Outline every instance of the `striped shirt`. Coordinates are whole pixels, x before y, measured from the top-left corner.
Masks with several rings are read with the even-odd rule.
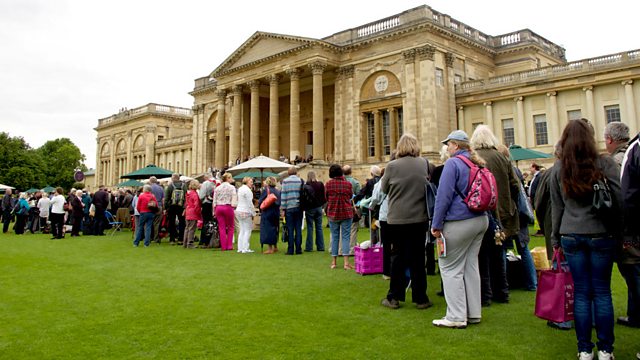
[[[280,208],[283,210],[299,208],[300,206],[300,193],[301,187],[303,183],[302,179],[295,175],[291,175],[282,181],[281,198],[281,204]]]

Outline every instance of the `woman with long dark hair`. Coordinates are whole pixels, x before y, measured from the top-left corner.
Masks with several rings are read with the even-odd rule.
[[[614,235],[619,227],[606,220],[620,218],[620,211],[617,206],[620,202],[620,184],[617,166],[611,157],[599,155],[596,145],[594,131],[586,119],[569,121],[562,134],[559,144],[559,158],[553,168],[550,180],[550,190],[552,210],[552,240],[555,248],[561,247],[565,254],[574,280],[574,313],[579,359],[593,359],[593,343],[591,339],[592,329],[594,322],[598,339],[598,359],[612,359],[614,336],[614,317],[611,293],[611,279],[615,245]],[[599,181],[607,181],[614,199],[614,207],[608,210],[607,218],[593,208],[594,184]]]

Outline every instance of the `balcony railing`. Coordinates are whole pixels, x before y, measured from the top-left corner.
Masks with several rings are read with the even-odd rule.
[[[123,108],[118,113],[106,118],[100,119],[98,121],[98,127],[109,125],[118,122],[141,116],[143,114],[172,114],[177,116],[192,117],[192,109],[150,103],[146,105],[132,109]]]
[[[640,50],[633,50],[631,51],[580,60],[563,64],[550,66],[532,70],[524,71],[493,77],[483,80],[477,80],[464,82],[456,85],[456,94],[462,94],[469,92],[504,86],[534,80],[565,76],[582,72],[587,72],[617,67],[630,64],[640,64]]]
[[[183,135],[185,136],[176,137],[168,139],[157,140],[155,144],[156,148],[157,149],[176,145],[191,144],[192,142],[192,135]]]

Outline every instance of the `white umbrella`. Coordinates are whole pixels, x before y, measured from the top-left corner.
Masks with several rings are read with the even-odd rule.
[[[262,175],[264,171],[276,173],[286,170],[292,167],[293,165],[266,157],[267,156],[258,156],[250,160],[246,161],[227,170],[229,172],[235,175],[242,172],[251,171],[258,171]],[[262,179],[265,176],[261,176]]]
[[[1,184],[0,185],[0,190],[15,189],[14,187],[9,186]]]
[[[160,184],[165,185],[169,183],[171,181],[171,177],[165,177],[167,178],[163,178],[157,179]],[[193,180],[193,178],[183,175],[180,176],[180,181],[187,182]],[[148,182],[148,179],[147,180]]]

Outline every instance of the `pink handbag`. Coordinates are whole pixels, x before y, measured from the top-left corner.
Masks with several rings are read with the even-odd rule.
[[[535,311],[536,316],[543,319],[559,323],[569,321],[574,319],[574,284],[571,273],[563,269],[561,264],[564,260],[564,254],[559,248],[554,251],[553,259],[557,264],[556,269],[542,270],[540,274],[536,296]]]

